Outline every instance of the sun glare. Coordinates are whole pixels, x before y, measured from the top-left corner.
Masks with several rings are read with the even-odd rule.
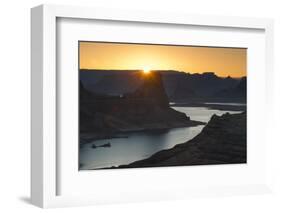
[[[150,68],[148,67],[144,67],[143,70],[144,74],[149,74],[150,72]]]

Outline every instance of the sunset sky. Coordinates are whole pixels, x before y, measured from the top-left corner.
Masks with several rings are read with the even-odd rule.
[[[214,72],[219,76],[226,76],[237,77],[246,76],[247,49],[241,48],[222,48],[206,47],[184,46],[158,45],[136,44],[114,43],[90,42],[79,42],[80,62],[80,69],[135,69],[166,70],[175,70],[193,73]]]

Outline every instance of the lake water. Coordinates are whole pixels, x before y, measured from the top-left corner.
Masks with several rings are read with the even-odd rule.
[[[155,132],[145,132],[129,133],[127,134],[128,138],[118,138],[98,140],[84,145],[80,148],[79,158],[82,170],[103,168],[127,164],[131,163],[135,161],[150,157],[153,154],[161,150],[171,148],[178,144],[183,143],[188,141],[201,132],[204,125],[193,127],[176,128],[165,131]],[[221,115],[227,112],[232,114],[241,112],[235,111],[226,111],[209,109],[204,107],[172,107],[176,110],[187,114],[192,120],[208,122],[213,114]],[[91,148],[93,144],[98,145],[102,145],[110,142],[111,147],[100,147],[95,149]]]

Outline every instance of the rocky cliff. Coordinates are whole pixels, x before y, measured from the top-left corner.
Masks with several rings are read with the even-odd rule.
[[[218,100],[218,101],[222,100],[224,101],[241,102],[246,103],[247,95],[247,79],[248,78],[244,77],[239,80],[238,84],[230,88],[224,89],[216,93],[215,96]]]
[[[101,95],[96,94],[85,89],[82,83],[80,81],[80,133],[95,133],[98,138],[105,137],[109,137],[113,134],[122,132],[151,130],[166,129],[178,127],[201,125],[203,124],[202,122],[192,121],[183,113],[177,111],[169,107],[169,102],[163,85],[161,73],[157,72],[152,72],[147,75],[140,73],[142,79],[142,83],[135,91],[117,96]]]
[[[144,160],[137,161],[128,165],[119,166],[122,168],[147,167],[171,166],[194,165],[219,164],[223,164],[246,163],[246,113],[236,114],[232,114],[226,113],[225,115],[219,116],[214,115],[209,122],[204,128],[201,133],[191,140],[185,143],[177,145],[170,149],[161,151]]]

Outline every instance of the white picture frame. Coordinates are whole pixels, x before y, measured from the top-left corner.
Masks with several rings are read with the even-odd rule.
[[[235,29],[255,29],[264,31],[265,51],[265,64],[264,73],[266,77],[264,80],[266,86],[263,91],[266,95],[265,106],[268,109],[272,108],[272,96],[271,92],[273,87],[273,21],[270,19],[231,17],[224,17],[197,15],[155,13],[144,11],[128,11],[107,9],[66,6],[42,5],[31,9],[31,54],[32,60],[31,64],[32,80],[32,120],[31,167],[31,199],[32,203],[43,208],[82,205],[90,205],[100,203],[107,203],[149,200],[159,200],[185,198],[189,197],[239,194],[248,194],[270,192],[270,167],[269,162],[266,162],[266,169],[259,171],[265,173],[266,179],[254,184],[243,184],[223,185],[215,187],[199,187],[195,182],[195,188],[188,190],[170,187],[164,190],[153,193],[149,196],[137,194],[128,193],[121,196],[116,195],[111,197],[98,199],[96,196],[84,195],[58,195],[58,189],[60,168],[57,162],[59,158],[56,144],[58,136],[57,127],[57,90],[59,82],[56,75],[57,65],[57,22],[58,18],[71,19],[104,20],[124,22],[145,23],[150,23],[162,25],[170,25],[213,27],[227,28],[228,30]],[[266,116],[267,131],[264,133],[264,137],[268,139],[267,135],[270,131],[268,127],[269,122]],[[164,174],[162,169],[161,173]]]

